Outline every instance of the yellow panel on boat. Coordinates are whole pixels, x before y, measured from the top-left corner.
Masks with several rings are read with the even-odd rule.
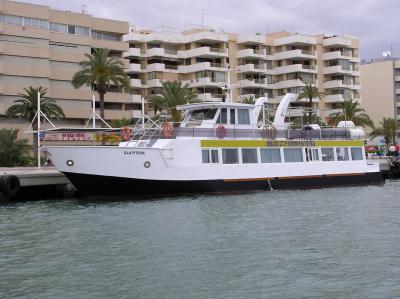
[[[362,146],[364,145],[364,141],[362,140],[342,140],[338,141],[334,140],[316,140],[315,143],[316,146],[320,146],[324,147],[329,146]]]
[[[267,140],[201,140],[201,148],[226,147],[240,148],[247,147],[310,147],[314,146],[319,147],[333,147],[344,146],[342,147],[351,146],[363,146],[364,144],[363,140],[273,140],[275,141]]]
[[[264,140],[201,140],[201,147],[209,148],[212,147],[265,147],[266,145],[266,141]]]

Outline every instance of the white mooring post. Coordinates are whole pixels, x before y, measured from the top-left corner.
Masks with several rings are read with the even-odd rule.
[[[95,96],[93,93],[92,98],[92,126],[94,130],[96,126],[95,125],[96,114],[95,107]]]
[[[141,110],[142,125],[142,128],[144,128],[145,123],[144,108],[144,104],[145,106],[144,102],[144,98],[145,97],[141,96],[142,107],[141,108],[142,112]]]
[[[38,92],[37,97],[37,102],[38,100],[37,107],[37,120],[38,124],[37,137],[37,144],[38,146],[37,150],[38,162],[38,168],[42,167],[41,166],[40,147],[40,136],[41,120],[40,122],[41,116],[41,97],[40,92]]]

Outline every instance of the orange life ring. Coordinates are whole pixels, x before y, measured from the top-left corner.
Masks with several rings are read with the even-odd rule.
[[[131,128],[130,128],[126,126],[122,129],[121,134],[122,138],[126,141],[128,141],[130,139],[132,131]]]
[[[216,130],[216,134],[219,139],[222,139],[226,136],[227,132],[226,128],[222,125],[219,125]]]
[[[169,138],[171,138],[173,136],[174,130],[172,124],[169,122],[165,122],[167,123],[163,123],[162,128],[162,132],[164,136],[164,137]]]

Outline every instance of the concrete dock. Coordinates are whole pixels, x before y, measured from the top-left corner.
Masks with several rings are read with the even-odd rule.
[[[72,193],[76,190],[67,178],[53,167],[34,168],[24,167],[14,167],[10,168],[0,168],[0,192],[3,197],[17,197],[23,194],[30,196],[36,197],[41,195],[41,193],[45,194],[58,193],[56,195],[70,193]],[[12,196],[7,196],[8,191],[7,188],[12,189]],[[13,177],[14,181],[9,178]],[[18,183],[15,178],[18,178]]]

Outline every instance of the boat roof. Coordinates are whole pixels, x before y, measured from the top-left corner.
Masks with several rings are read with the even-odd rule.
[[[180,105],[175,108],[180,111],[184,111],[199,110],[207,108],[216,108],[220,107],[233,108],[254,108],[254,105],[250,104],[241,103],[235,102],[202,102],[200,103],[196,103],[181,105]]]

